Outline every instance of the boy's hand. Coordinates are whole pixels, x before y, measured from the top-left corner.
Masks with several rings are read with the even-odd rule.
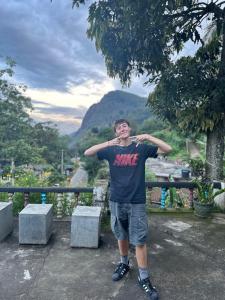
[[[137,143],[139,143],[145,141],[150,141],[151,137],[149,134],[140,134],[142,135],[137,135],[136,138]]]
[[[113,139],[109,141],[108,142],[108,146],[120,145],[120,138],[116,137],[118,138]]]
[[[137,146],[142,142],[147,141],[151,142],[149,141],[151,141],[151,137],[153,137],[149,134],[145,134],[147,133],[143,134],[136,135],[136,138]]]

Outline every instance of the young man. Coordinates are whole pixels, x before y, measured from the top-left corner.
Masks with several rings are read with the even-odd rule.
[[[158,294],[156,290],[151,284],[147,267],[147,253],[146,240],[148,229],[148,223],[145,206],[146,199],[145,184],[145,162],[148,157],[157,157],[157,153],[166,153],[171,151],[171,147],[163,141],[148,134],[144,134],[138,135],[134,138],[130,137],[131,129],[129,122],[123,118],[115,122],[114,127],[116,138],[112,140],[93,146],[85,151],[85,156],[91,156],[97,154],[99,160],[107,160],[109,164],[111,181],[110,185],[111,195],[110,203],[111,217],[111,224],[112,230],[118,242],[119,249],[121,260],[114,272],[112,276],[113,281],[117,281],[123,278],[126,273],[130,270],[128,255],[129,243],[135,245],[137,262],[139,270],[138,282],[145,292],[149,299],[154,300],[158,300]],[[155,144],[153,146],[142,142],[145,141]]]

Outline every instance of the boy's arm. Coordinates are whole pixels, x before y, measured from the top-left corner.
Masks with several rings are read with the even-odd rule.
[[[119,145],[119,140],[120,139],[116,138],[115,139],[101,143],[93,146],[85,150],[84,155],[87,156],[92,156],[94,155],[99,151],[105,148],[115,145]]]
[[[148,141],[158,146],[158,150],[157,153],[167,153],[171,151],[172,149],[172,147],[168,144],[160,139],[156,138],[149,134],[141,134],[136,136],[137,140],[137,142],[146,141]]]

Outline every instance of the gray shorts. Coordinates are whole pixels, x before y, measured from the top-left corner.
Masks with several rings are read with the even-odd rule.
[[[129,240],[129,242],[135,246],[140,245],[144,245],[146,242],[148,230],[148,222],[145,204],[141,204],[121,203],[110,201],[109,205],[111,213],[111,227],[114,234],[117,240]]]

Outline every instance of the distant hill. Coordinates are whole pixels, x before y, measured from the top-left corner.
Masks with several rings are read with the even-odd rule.
[[[142,123],[145,119],[150,118],[152,114],[149,108],[145,106],[147,99],[133,94],[122,91],[116,90],[118,91],[112,91],[103,96],[99,103],[92,105],[87,111],[83,119],[80,129],[72,135],[75,139],[79,139],[84,133],[93,128],[111,127],[116,119],[125,118],[132,122],[138,123]]]

